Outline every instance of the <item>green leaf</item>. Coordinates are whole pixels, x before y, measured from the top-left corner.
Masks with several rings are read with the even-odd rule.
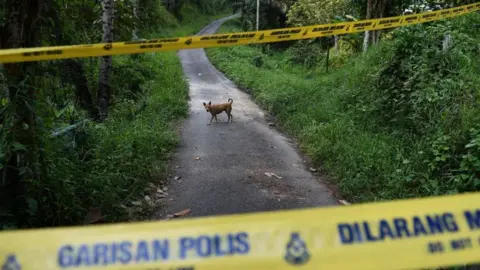
[[[28,206],[32,213],[33,212],[37,212],[38,207],[38,203],[35,199],[31,198],[28,198],[27,200]]]
[[[25,145],[18,143],[20,142],[15,142],[13,145],[13,149],[16,151],[21,150],[26,151],[27,149]]]

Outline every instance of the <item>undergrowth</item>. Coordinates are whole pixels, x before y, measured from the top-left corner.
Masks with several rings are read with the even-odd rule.
[[[63,106],[59,107],[52,101],[51,93],[46,91],[41,92],[47,102],[39,103],[37,115],[41,117],[43,164],[44,176],[42,181],[25,181],[26,190],[25,198],[12,198],[8,194],[8,187],[0,190],[0,229],[6,229],[76,225],[83,222],[90,208],[99,208],[103,217],[106,222],[126,221],[132,217],[131,207],[138,209],[135,218],[148,214],[142,211],[149,209],[145,200],[146,190],[149,186],[161,187],[166,178],[166,170],[169,158],[177,143],[176,122],[187,114],[188,86],[185,80],[180,62],[175,52],[165,52],[113,57],[113,68],[110,81],[112,90],[111,105],[108,119],[100,124],[90,122],[59,137],[49,138],[51,128],[59,129],[86,117],[85,113],[74,105],[71,89],[57,83],[53,78],[45,88],[50,88],[54,98],[66,100]],[[178,20],[161,6],[165,16],[160,16],[162,29],[152,28],[140,34],[142,38],[190,35],[195,33],[214,19],[227,14],[228,10],[219,14],[203,14],[196,5],[187,2],[180,11],[184,20]],[[85,65],[90,89],[97,89],[98,59],[92,58],[82,60]],[[27,208],[16,207],[16,202],[27,202]]]
[[[397,29],[378,45],[370,49],[366,54],[346,60],[345,65],[328,73],[318,68],[309,68],[295,63],[295,55],[290,51],[276,51],[254,46],[242,46],[208,49],[208,56],[217,67],[224,72],[241,87],[248,90],[267,111],[274,115],[284,131],[297,138],[302,148],[317,164],[321,164],[339,186],[344,197],[354,202],[364,202],[458,193],[480,190],[480,61],[480,28],[470,27],[480,23],[480,14],[473,14],[459,18]],[[239,21],[232,21],[225,24],[220,31],[228,32],[240,30]],[[451,34],[453,44],[444,51],[441,44],[445,34]]]

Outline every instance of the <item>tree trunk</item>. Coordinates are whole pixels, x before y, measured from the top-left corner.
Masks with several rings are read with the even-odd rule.
[[[366,18],[367,20],[372,18],[373,0],[367,0],[367,7]],[[364,52],[368,50],[370,37],[370,31],[365,31],[365,33],[363,45],[363,50]]]
[[[87,111],[89,118],[94,119],[98,116],[98,112],[89,89],[88,85],[88,81],[85,70],[83,65],[80,61],[72,59],[66,59],[65,62],[70,78],[75,86],[75,91],[76,103],[83,109]]]
[[[18,215],[20,224],[28,224],[28,218],[23,212],[26,206],[24,196],[26,191],[25,182],[40,180],[43,165],[40,163],[38,146],[39,142],[38,133],[36,127],[35,114],[36,92],[33,86],[31,67],[36,65],[33,61],[29,63],[11,63],[3,65],[8,84],[9,100],[7,112],[11,117],[10,123],[4,123],[3,129],[8,129],[6,133],[7,141],[22,146],[24,150],[17,148],[6,149],[6,165],[2,174],[2,183],[6,184],[6,196],[1,195],[1,200],[5,200],[9,204],[14,215]],[[0,48],[4,49],[11,48],[36,47],[40,45],[40,27],[39,18],[43,4],[43,0],[4,0],[4,13],[7,17],[0,31]]]
[[[377,11],[377,15],[376,18],[384,18],[385,16],[386,8],[389,3],[389,0],[378,0],[380,1],[377,7],[376,6]],[[377,30],[374,38],[372,41],[374,44],[378,44],[382,30]]]
[[[92,95],[88,86],[88,80],[82,62],[72,59],[65,59],[59,65],[66,65],[66,73],[62,73],[63,80],[71,82],[75,87],[75,92],[76,102],[80,107],[88,112],[89,117],[93,119],[97,117],[98,113],[97,108],[95,107]],[[59,14],[60,6],[55,9],[52,0],[47,0],[48,12],[54,23],[55,39],[55,45],[60,46],[65,45],[69,45],[70,40],[65,40]]]
[[[138,25],[139,19],[138,12],[139,0],[132,0],[133,4],[133,10],[134,22],[134,26],[132,32],[132,40],[137,40],[138,38]]]
[[[99,121],[101,122],[105,120],[108,116],[108,110],[110,99],[110,81],[109,83],[110,72],[112,68],[112,56],[103,56],[101,60],[99,76],[98,97]],[[103,36],[102,43],[113,43],[113,24],[114,2],[113,0],[103,0],[102,5],[103,12],[102,16],[103,26]]]

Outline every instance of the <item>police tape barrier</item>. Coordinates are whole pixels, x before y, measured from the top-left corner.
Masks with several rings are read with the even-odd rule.
[[[7,63],[87,57],[94,57],[111,55],[130,54],[178,50],[183,49],[192,49],[218,47],[262,43],[267,43],[314,38],[327,36],[348,34],[370,30],[379,30],[429,22],[462,15],[480,10],[480,3],[475,3],[454,8],[403,16],[341,23],[279,29],[251,32],[231,33],[210,35],[173,38],[152,39],[152,40],[81,45],[51,47],[14,49],[0,50],[0,63]]]
[[[339,269],[343,270],[384,269],[413,269],[480,262],[480,194],[459,195],[378,203],[226,216],[167,221],[34,230],[23,230],[0,233],[0,265],[5,269],[159,269],[164,270],[243,269]]]

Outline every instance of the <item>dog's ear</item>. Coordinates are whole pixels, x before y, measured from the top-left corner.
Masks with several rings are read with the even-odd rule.
[[[203,105],[206,106],[206,104],[207,103],[203,102]]]
[[[211,105],[211,101],[210,100],[209,105]]]

